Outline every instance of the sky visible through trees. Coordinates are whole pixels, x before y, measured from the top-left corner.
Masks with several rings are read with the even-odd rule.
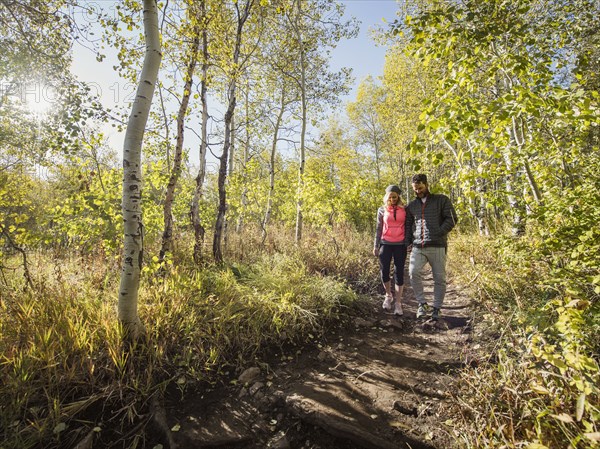
[[[360,31],[357,37],[340,42],[332,52],[331,66],[334,71],[346,67],[351,67],[354,80],[352,90],[345,96],[339,107],[343,110],[345,102],[352,99],[360,82],[369,75],[376,77],[382,74],[386,51],[385,45],[376,43],[372,35],[375,30],[388,28],[390,23],[395,20],[399,7],[395,0],[345,0],[340,2],[346,7],[345,18],[355,17],[361,22]],[[102,32],[95,13],[106,10],[113,17],[116,13],[115,6],[120,2],[109,0],[90,1],[81,3],[90,10],[81,9],[74,15],[77,21],[91,25],[92,29],[85,34],[91,42],[82,42],[74,45],[71,71],[81,81],[85,82],[91,88],[91,93],[99,97],[104,107],[112,109],[125,106],[134,99],[136,85],[120,78],[113,67],[117,62],[115,49],[106,48],[102,51],[107,57],[98,62],[93,46],[98,43]],[[53,87],[42,80],[25,85],[21,95],[26,101],[29,109],[39,114],[46,114],[52,107],[52,102],[56,97]],[[123,133],[108,125],[104,125],[103,131],[114,149],[118,150],[122,144]],[[191,149],[197,148],[197,136],[190,132],[187,145]]]

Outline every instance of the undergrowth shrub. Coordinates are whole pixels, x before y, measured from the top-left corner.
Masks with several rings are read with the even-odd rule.
[[[598,364],[599,305],[596,284],[598,261],[593,262],[590,251],[595,251],[599,242],[597,233],[575,232],[586,245],[582,246],[566,235],[572,233],[575,219],[568,219],[568,207],[564,216],[555,216],[554,223],[561,224],[550,230],[548,223],[530,231],[526,238],[517,240],[500,238],[494,240],[468,236],[458,237],[453,243],[451,266],[460,283],[468,286],[475,300],[474,313],[481,322],[477,328],[484,348],[472,363],[473,367],[464,371],[461,380],[462,387],[456,396],[458,418],[453,427],[455,435],[464,447],[475,448],[487,447],[496,448],[522,447],[532,449],[557,448],[591,448],[600,446],[600,375]],[[588,211],[590,221],[595,219],[594,212]],[[576,225],[587,227],[586,219]],[[545,217],[537,216],[543,222]]]
[[[316,273],[291,254],[258,255],[251,264],[241,262],[221,267],[207,265],[201,269],[171,265],[162,279],[150,270],[145,270],[139,294],[139,314],[147,329],[146,340],[126,351],[122,346],[122,330],[115,315],[119,276],[118,268],[108,272],[102,263],[81,266],[81,259],[63,260],[38,257],[35,288],[24,291],[21,277],[14,273],[3,280],[0,308],[0,437],[3,449],[52,448],[73,448],[88,432],[95,431],[101,447],[129,447],[141,432],[131,433],[131,425],[143,423],[149,419],[151,398],[172,385],[181,391],[226,380],[245,367],[269,361],[263,358],[269,353],[288,358],[286,351],[296,351],[295,344],[314,341],[331,326],[344,320],[347,310],[361,306],[361,301],[348,285],[337,278]]]
[[[342,280],[352,286],[354,290],[363,293],[373,293],[379,290],[378,265],[378,259],[372,256],[372,249],[374,236],[368,233],[358,233],[349,226],[337,225],[332,228],[311,228],[306,226],[303,232],[303,237],[297,246],[294,242],[294,231],[280,226],[272,225],[265,241],[263,242],[260,230],[247,226],[242,233],[230,235],[227,253],[231,259],[246,263],[250,263],[262,257],[266,254],[286,254],[303,262],[309,272],[337,278]]]

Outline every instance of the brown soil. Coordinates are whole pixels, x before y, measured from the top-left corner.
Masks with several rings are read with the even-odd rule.
[[[172,429],[170,444],[164,443],[164,447],[193,448],[217,447],[225,449],[304,448],[308,449],[399,448],[451,448],[454,444],[448,407],[451,401],[451,393],[456,384],[456,372],[461,366],[470,338],[470,323],[467,298],[450,281],[440,321],[436,323],[415,319],[416,303],[412,290],[407,285],[404,302],[404,317],[397,318],[381,310],[382,298],[374,298],[365,316],[357,317],[353,325],[328,336],[321,344],[301,349],[292,360],[280,361],[276,364],[258,366],[244,373],[246,378],[236,384],[218,388],[200,395],[168,400],[165,405],[168,427]],[[432,280],[428,275],[426,292],[431,298]]]

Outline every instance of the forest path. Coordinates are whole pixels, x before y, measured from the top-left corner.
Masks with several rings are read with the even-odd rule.
[[[416,299],[408,284],[404,296],[404,316],[399,319],[381,309],[382,298],[373,298],[367,314],[355,319],[355,329],[347,328],[331,335],[318,347],[302,348],[291,360],[279,361],[266,369],[252,368],[245,371],[237,385],[222,387],[197,397],[173,398],[166,403],[168,426],[175,429],[171,446],[187,449],[213,447],[228,449],[300,448],[309,449],[361,448],[374,449],[437,449],[453,447],[450,424],[446,415],[448,401],[455,382],[455,374],[464,361],[470,338],[469,300],[450,280],[440,322],[416,320]],[[426,278],[426,294],[432,298],[432,280],[430,272]]]

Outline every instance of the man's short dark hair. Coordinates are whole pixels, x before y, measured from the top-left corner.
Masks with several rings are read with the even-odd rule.
[[[427,179],[427,175],[423,174],[417,174],[412,177],[412,183],[421,183],[426,184],[428,183]]]

